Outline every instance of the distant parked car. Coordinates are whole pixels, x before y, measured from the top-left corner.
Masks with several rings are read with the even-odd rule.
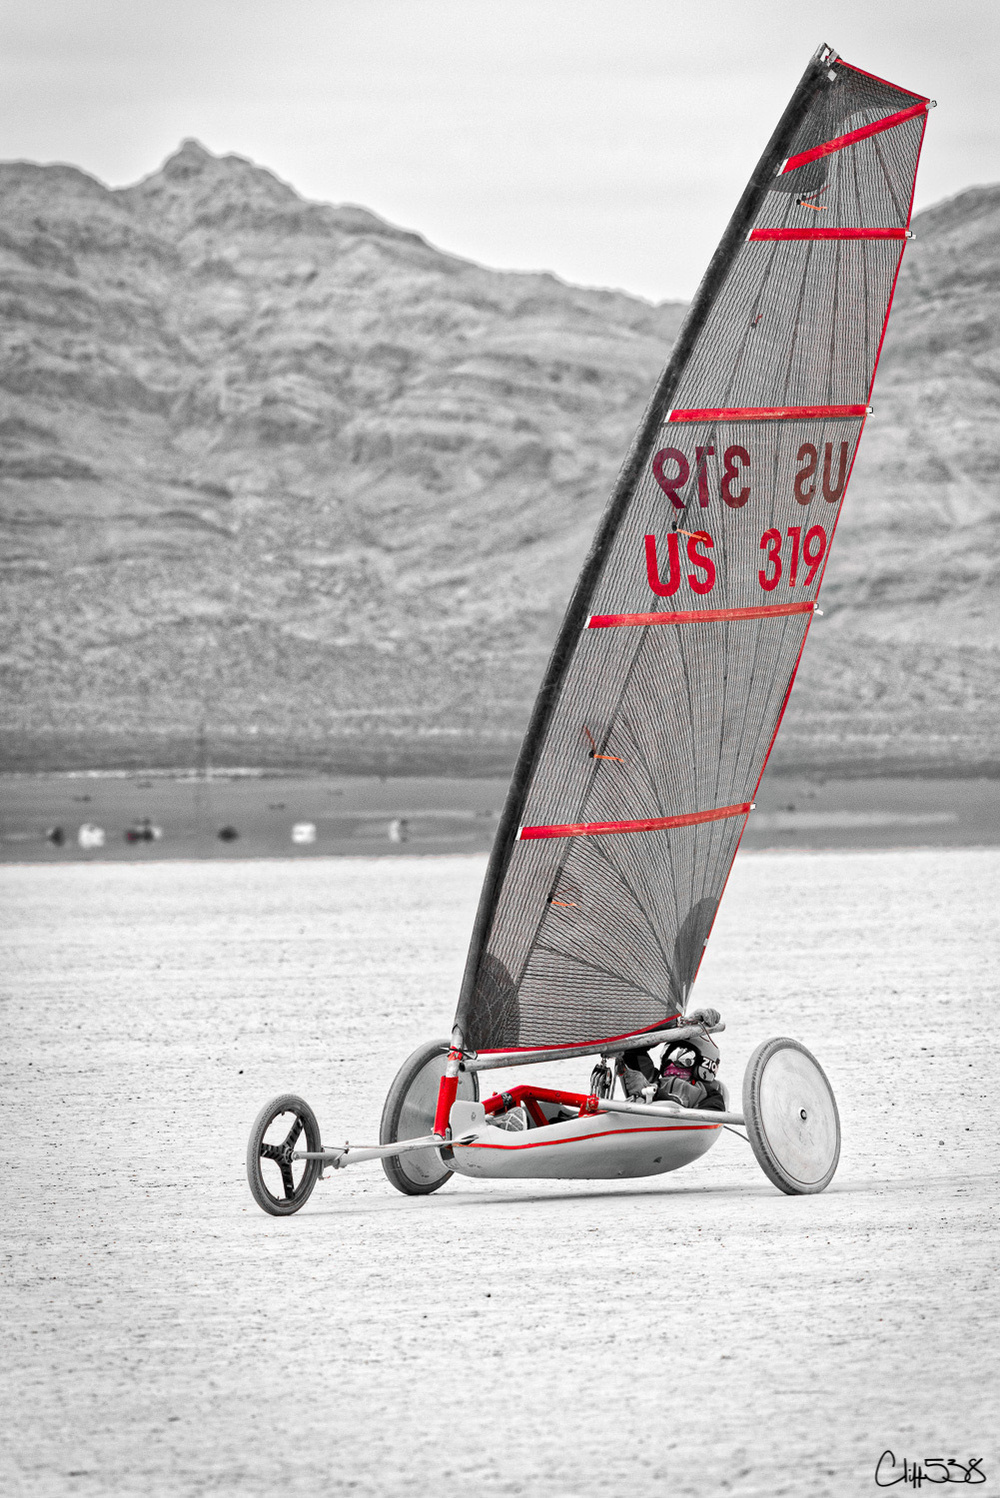
[[[164,832],[161,827],[153,825],[149,818],[144,818],[127,828],[124,834],[126,842],[132,844],[143,842],[151,842],[161,840]]]

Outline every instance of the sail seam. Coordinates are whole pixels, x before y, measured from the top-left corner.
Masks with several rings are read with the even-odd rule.
[[[518,840],[524,841],[561,837],[654,831],[718,821],[748,814],[752,803],[746,802],[738,805],[714,808],[704,811],[666,817],[624,821],[529,826],[522,826],[518,832]]]
[[[930,101],[925,101],[888,116],[872,124],[857,129],[823,143],[816,147],[788,158],[781,166],[777,175],[783,175],[865,139],[885,131],[927,112]]]

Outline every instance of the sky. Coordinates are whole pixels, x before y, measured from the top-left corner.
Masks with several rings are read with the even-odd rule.
[[[918,209],[977,183],[1000,180],[1000,99],[995,79],[1000,27],[999,0],[523,0],[0,0],[0,158],[71,162],[115,187],[149,174],[190,135],[214,152],[247,155],[312,199],[360,204],[456,253],[497,268],[550,270],[569,282],[619,287],[654,300],[690,298],[756,161],[816,45],[829,42],[847,60],[939,102],[929,121],[917,192]]]

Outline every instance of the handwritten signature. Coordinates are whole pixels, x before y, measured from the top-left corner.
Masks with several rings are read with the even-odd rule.
[[[875,1484],[880,1487],[888,1487],[900,1483],[909,1484],[917,1490],[924,1482],[931,1484],[960,1483],[971,1484],[981,1484],[986,1482],[986,1475],[981,1469],[982,1457],[971,1458],[964,1464],[954,1459],[924,1458],[920,1464],[904,1458],[901,1470],[897,1467],[895,1455],[890,1449],[881,1454],[875,1470]]]

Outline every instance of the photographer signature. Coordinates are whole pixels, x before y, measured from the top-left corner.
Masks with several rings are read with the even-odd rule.
[[[932,1484],[954,1483],[981,1484],[988,1480],[981,1468],[982,1457],[971,1458],[964,1464],[953,1459],[924,1458],[922,1463],[909,1462],[905,1457],[900,1471],[897,1467],[895,1455],[890,1449],[881,1454],[875,1470],[875,1484],[880,1487],[887,1487],[902,1483],[909,1483],[914,1489],[918,1488],[925,1482]]]

